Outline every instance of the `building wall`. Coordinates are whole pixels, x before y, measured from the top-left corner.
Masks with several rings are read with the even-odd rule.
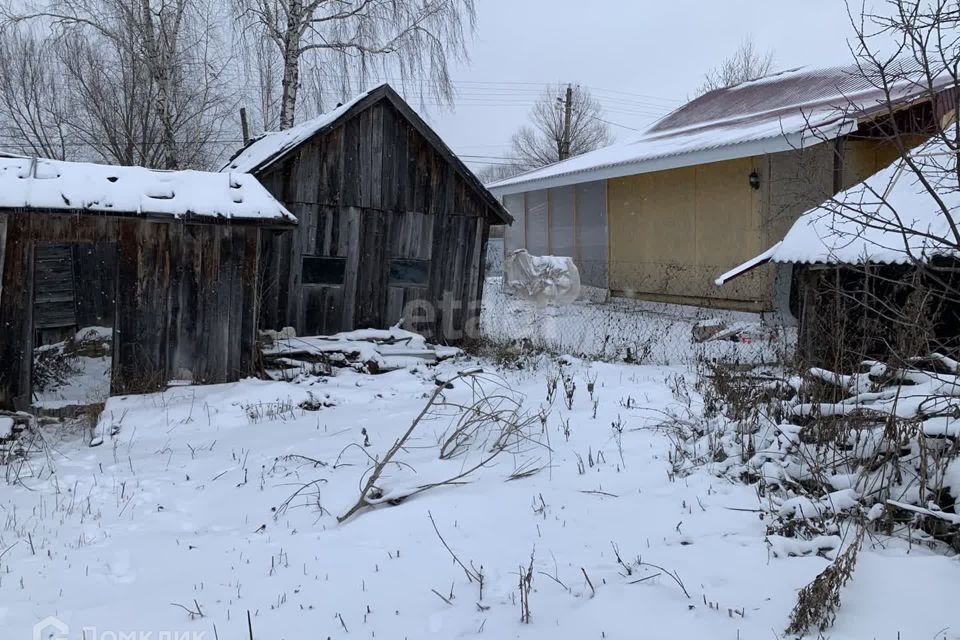
[[[682,302],[755,305],[763,298],[752,276],[737,284],[736,290],[719,290],[712,284],[717,275],[761,252],[762,207],[764,192],[749,185],[750,172],[758,171],[763,186],[764,158],[745,158],[729,161],[613,179],[608,184],[610,255],[610,289],[617,295]]]
[[[606,180],[504,196],[504,205],[514,218],[514,224],[505,230],[505,253],[522,248],[534,255],[553,255],[573,258],[579,270],[582,284],[603,289],[608,289],[608,256]]]
[[[896,145],[892,141],[881,139],[856,139],[848,137],[844,142],[844,163],[841,190],[844,190],[862,181],[893,163],[900,156]],[[902,143],[908,148],[913,148],[927,140],[929,136],[901,136]]]
[[[34,253],[39,242],[89,243],[101,247],[116,246],[112,393],[149,391],[185,375],[198,382],[226,382],[255,373],[257,298],[258,229],[252,226],[166,221],[98,215],[64,215],[46,212],[0,214],[2,279],[0,311],[0,408],[29,407],[33,344]]]
[[[594,278],[606,282],[613,295],[679,303],[762,311],[785,308],[782,300],[774,300],[775,292],[789,292],[789,279],[782,269],[775,288],[776,269],[762,266],[718,288],[713,283],[719,275],[761,253],[781,239],[802,213],[890,164],[898,156],[894,145],[883,139],[848,139],[838,142],[824,142],[797,150],[611,179],[576,186],[575,255],[582,272],[592,264],[605,264],[610,272]],[[518,221],[506,233],[506,249],[526,248],[533,253],[570,250],[558,236],[567,219],[555,202],[567,202],[566,187],[504,196],[505,205]],[[589,190],[598,206],[581,207],[581,194]],[[760,179],[760,189],[753,189],[748,180],[753,171]],[[583,247],[594,247],[598,250],[588,258]],[[595,217],[583,216],[583,210],[600,211]],[[909,139],[911,146],[922,142],[923,136]],[[839,150],[844,162],[837,164]]]
[[[262,327],[294,326],[300,335],[328,334],[358,328],[386,328],[404,319],[405,326],[437,340],[456,342],[473,329],[478,318],[490,212],[489,205],[439,152],[389,101],[384,100],[354,115],[339,126],[304,143],[284,159],[257,175],[266,188],[300,220],[299,229],[284,237],[264,236]]]

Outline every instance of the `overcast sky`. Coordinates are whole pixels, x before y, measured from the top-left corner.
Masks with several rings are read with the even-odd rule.
[[[458,68],[454,75],[459,93],[452,113],[436,109],[424,115],[456,153],[495,162],[498,156],[509,155],[510,134],[521,124],[545,83],[572,82],[588,86],[607,108],[607,120],[641,130],[659,116],[686,101],[700,83],[704,72],[733,51],[744,37],[750,35],[761,50],[773,50],[776,69],[851,63],[847,42],[851,31],[843,0],[591,0],[477,0],[478,32],[471,48],[471,63]],[[638,135],[625,128],[612,127],[619,141]],[[473,158],[471,166],[479,168],[481,159]]]

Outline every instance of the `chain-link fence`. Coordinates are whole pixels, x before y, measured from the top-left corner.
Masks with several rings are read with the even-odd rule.
[[[540,306],[504,291],[502,276],[489,276],[485,283],[480,322],[480,337],[484,342],[516,350],[542,350],[604,361],[623,361],[641,364],[674,365],[687,364],[704,357],[755,363],[764,362],[781,362],[792,349],[796,338],[795,329],[775,320],[772,315],[722,310],[613,297],[609,298],[583,296],[573,304]]]

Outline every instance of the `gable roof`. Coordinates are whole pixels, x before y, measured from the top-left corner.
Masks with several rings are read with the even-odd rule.
[[[255,174],[265,170],[305,142],[338,126],[345,121],[382,100],[388,100],[425,139],[450,163],[473,190],[483,198],[494,213],[499,224],[511,224],[513,219],[497,198],[492,195],[473,173],[428,125],[390,85],[385,83],[358,95],[332,111],[285,130],[265,133],[237,152],[220,171],[240,171]]]
[[[117,166],[0,155],[0,209],[33,209],[51,212],[94,213],[151,217],[194,218],[225,221],[290,225],[297,223],[296,218],[263,187],[254,176],[242,173],[219,173],[195,171],[163,171],[134,166]]]
[[[860,121],[877,115],[887,108],[885,94],[855,66],[818,69],[798,68],[727,88],[717,89],[695,99],[664,117],[636,139],[601,149],[491,184],[490,190],[500,195],[682,167],[801,148],[839,137],[856,129]],[[907,103],[924,95],[929,89],[921,77],[917,82],[905,80],[895,85],[891,97],[894,102]],[[937,88],[947,88],[950,78],[937,79]]]
[[[765,262],[816,264],[907,264],[945,255],[958,255],[956,243],[939,240],[953,238],[950,222],[935,198],[920,182],[917,175],[901,158],[883,170],[838,195],[829,201],[804,213],[793,225],[781,241],[759,256],[721,276],[716,283],[720,285]],[[960,216],[960,191],[956,185],[957,155],[939,137],[910,152],[912,159],[935,190],[938,198],[954,217]]]

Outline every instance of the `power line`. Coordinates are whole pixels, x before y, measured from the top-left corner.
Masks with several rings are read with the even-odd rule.
[[[642,133],[642,130],[631,127],[618,123],[598,117],[599,116],[593,116],[588,114],[587,118],[589,117],[604,123],[632,131]]]

